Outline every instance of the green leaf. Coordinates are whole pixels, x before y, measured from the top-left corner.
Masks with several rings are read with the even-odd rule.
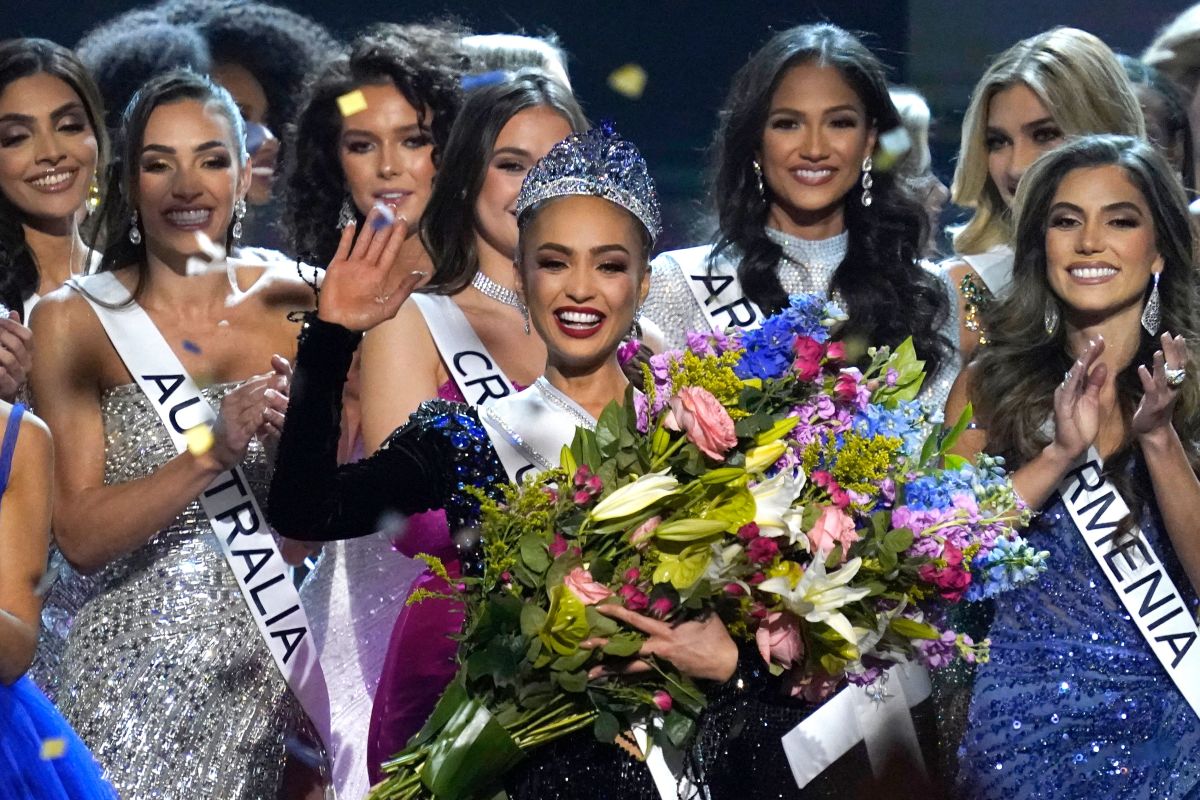
[[[588,680],[586,672],[581,670],[570,672],[553,672],[553,679],[563,690],[572,693],[580,693],[586,690]]]
[[[963,410],[953,428],[951,429],[942,437],[938,452],[942,454],[946,453],[952,448],[973,418],[973,406],[969,402]]]
[[[547,612],[535,603],[527,603],[522,606],[520,618],[520,622],[521,632],[528,637],[536,637],[545,624],[547,616]]]
[[[756,512],[756,503],[752,494],[747,488],[742,487],[734,491],[723,493],[716,504],[705,512],[706,519],[720,520],[727,523],[724,530],[735,534],[741,527],[754,520]]]
[[[580,556],[574,552],[568,552],[555,558],[545,573],[544,582],[547,589],[562,584],[565,576],[577,567],[581,567],[583,562]]]
[[[560,657],[551,663],[551,669],[557,671],[567,671],[572,672],[578,670],[592,656],[592,651],[581,649],[572,654]]]
[[[688,744],[695,729],[695,721],[688,716],[673,709],[663,720],[662,732],[666,734],[668,740],[676,747],[681,749]]]
[[[564,446],[561,451],[560,456],[560,465],[568,477],[572,479],[577,471],[578,465],[570,446]]]
[[[906,639],[921,639],[934,640],[939,638],[940,634],[930,625],[903,617],[895,617],[890,621],[889,628],[898,635]]]
[[[723,467],[711,470],[707,472],[699,478],[701,484],[708,485],[726,484],[731,483],[740,478],[745,476],[745,469],[738,467]]]
[[[597,445],[601,452],[607,454],[612,452],[619,444],[621,433],[624,426],[624,412],[618,404],[612,402],[605,407],[597,421],[595,432]]]
[[[884,549],[893,553],[898,554],[904,552],[912,546],[914,538],[913,532],[907,528],[900,528],[888,532],[883,539],[883,545]]]
[[[704,545],[686,547],[680,555],[664,552],[660,553],[660,561],[653,573],[652,580],[656,583],[668,583],[680,592],[688,590],[702,578],[712,558],[711,548]]]
[[[524,755],[511,736],[479,701],[472,700],[459,708],[429,747],[427,760],[420,772],[421,780],[430,795],[443,800],[464,800],[475,796],[495,785],[506,772],[522,759]]]
[[[657,527],[654,532],[655,538],[667,541],[687,542],[700,540],[709,538],[726,530],[728,523],[719,519],[714,520],[696,519],[683,519],[670,521]]]
[[[611,713],[606,711],[600,711],[596,718],[593,729],[596,739],[603,743],[609,744],[613,743],[621,731],[620,723],[617,717]]]
[[[617,621],[598,612],[593,605],[585,607],[585,614],[589,630],[589,636],[604,637],[609,637],[614,635],[621,631],[621,626]]]
[[[550,560],[547,543],[538,535],[534,533],[525,533],[519,541],[519,549],[522,561],[534,574],[540,574],[546,571],[550,564]]]
[[[609,637],[608,642],[602,647],[604,654],[619,658],[631,657],[640,651],[645,639],[641,635],[628,631],[624,631]]]
[[[950,453],[946,453],[943,458],[943,464],[945,469],[950,470],[960,470],[964,467],[970,464],[969,460],[956,454]]]
[[[881,572],[885,574],[892,572],[898,566],[898,557],[897,552],[885,549],[879,552],[878,558]]]

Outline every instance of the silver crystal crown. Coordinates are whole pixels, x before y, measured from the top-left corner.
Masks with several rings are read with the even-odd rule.
[[[645,161],[635,146],[618,135],[610,123],[605,122],[585,132],[572,134],[560,142],[532,168],[524,180],[517,202],[517,213],[519,222],[528,209],[547,199],[564,196],[583,195],[602,197],[628,210],[645,226],[653,243],[661,233],[661,215],[656,190]]]

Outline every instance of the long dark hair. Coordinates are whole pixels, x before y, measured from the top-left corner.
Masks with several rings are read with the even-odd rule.
[[[135,244],[129,240],[132,213],[135,209],[136,188],[140,171],[140,153],[144,144],[145,129],[152,113],[159,106],[184,100],[193,100],[214,106],[228,121],[234,138],[234,157],[236,164],[241,165],[247,157],[244,124],[240,113],[229,92],[208,77],[185,70],[177,70],[152,79],[135,94],[124,113],[117,155],[110,168],[109,187],[101,206],[101,238],[105,245],[99,271],[104,272],[135,265],[140,272],[133,298],[139,297],[145,281],[147,267],[145,239]],[[225,244],[228,251],[234,245],[231,235],[227,231]]]
[[[1112,135],[1096,135],[1073,140],[1040,157],[1021,180],[1014,206],[1016,233],[1013,284],[1016,289],[986,311],[985,322],[991,342],[979,351],[972,365],[971,395],[981,418],[987,421],[988,451],[1004,456],[1019,465],[1033,458],[1051,439],[1044,423],[1053,416],[1053,393],[1075,358],[1068,348],[1065,324],[1048,334],[1044,323],[1047,303],[1060,304],[1048,283],[1045,238],[1050,206],[1063,179],[1074,170],[1109,165],[1117,165],[1140,191],[1151,213],[1157,248],[1164,264],[1159,283],[1161,303],[1161,330],[1186,337],[1195,362],[1200,332],[1200,311],[1194,274],[1196,253],[1187,200],[1173,168],[1152,146],[1136,138]],[[1200,380],[1189,372],[1181,389],[1172,421],[1195,469],[1200,463],[1196,443],[1200,438]],[[1127,424],[1143,394],[1137,366],[1149,363],[1161,345],[1158,335],[1141,330],[1138,352],[1116,378],[1119,408]],[[1128,499],[1124,471],[1136,443],[1131,441],[1106,461],[1106,469]]]
[[[108,158],[108,142],[104,126],[104,110],[98,89],[83,65],[70,50],[44,39],[13,39],[0,45],[0,92],[17,80],[39,74],[51,75],[65,82],[78,96],[97,141],[98,148],[97,171],[101,173]],[[22,220],[24,214],[0,191],[0,300],[10,309],[21,310],[23,303],[37,291],[40,279],[36,258],[26,241]]]
[[[863,102],[870,125],[882,134],[902,124],[890,97],[882,64],[856,37],[831,24],[798,26],[775,34],[736,74],[724,105],[714,143],[710,194],[717,211],[719,231],[711,257],[728,252],[739,258],[738,277],[747,297],[769,314],[786,306],[788,298],[776,272],[783,250],[766,235],[769,205],[759,188],[752,163],[761,144],[772,97],[786,70],[809,62],[836,69]],[[953,345],[939,330],[950,312],[950,300],[936,277],[918,263],[928,223],[921,205],[889,172],[875,171],[872,206],[862,206],[862,190],[857,184],[844,198],[846,228],[850,237],[847,255],[833,276],[831,290],[838,290],[847,305],[849,331],[876,345],[897,345],[910,336],[931,377],[943,366],[952,367]]]
[[[462,32],[448,23],[436,25],[376,25],[353,40],[348,53],[331,60],[312,83],[301,105],[288,141],[283,192],[283,222],[297,258],[322,266],[333,258],[340,235],[336,225],[346,193],[345,178],[337,151],[342,121],[336,99],[364,85],[393,84],[418,113],[419,125],[432,137],[434,164],[439,163],[462,99],[460,79],[468,64],[458,45]],[[363,214],[353,209],[360,222]]]
[[[1125,54],[1117,54],[1117,58],[1135,91],[1140,86],[1146,87],[1161,98],[1166,116],[1166,128],[1163,132],[1168,141],[1157,143],[1161,148],[1167,149],[1178,136],[1182,153],[1181,176],[1189,199],[1194,199],[1197,193],[1195,163],[1193,148],[1193,133],[1188,114],[1188,102],[1180,89],[1157,69]]]
[[[475,226],[475,206],[484,182],[497,137],[510,119],[523,110],[543,106],[555,110],[569,123],[573,131],[580,132],[587,128],[587,120],[570,90],[540,71],[524,69],[508,80],[473,90],[465,101],[447,142],[440,170],[420,226],[421,237],[436,269],[424,290],[439,294],[455,294],[470,284],[478,268]]]

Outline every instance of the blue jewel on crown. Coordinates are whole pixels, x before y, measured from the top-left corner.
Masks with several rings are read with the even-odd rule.
[[[585,132],[572,134],[557,144],[533,167],[524,180],[517,202],[517,213],[519,220],[526,210],[550,198],[577,195],[586,195],[602,197],[626,209],[642,222],[654,242],[661,233],[661,212],[654,184],[644,159],[636,147],[617,133],[611,121],[607,120]]]

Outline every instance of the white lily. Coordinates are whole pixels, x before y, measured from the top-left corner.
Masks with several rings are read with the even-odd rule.
[[[813,560],[793,587],[789,578],[785,576],[771,578],[758,585],[760,590],[779,595],[785,607],[790,611],[810,622],[826,624],[851,644],[856,644],[859,638],[846,616],[840,612],[841,608],[868,595],[869,588],[847,588],[846,584],[854,578],[861,566],[861,558],[852,559],[831,574],[826,571],[824,561],[818,558]]]
[[[798,526],[800,520],[793,514],[789,514],[790,507],[798,497],[806,482],[806,475],[798,468],[794,471],[786,470],[749,488],[755,502],[755,522],[764,536],[777,537],[786,534],[792,536],[792,528]]]
[[[667,470],[645,474],[608,495],[592,509],[590,516],[593,521],[602,521],[626,517],[644,510],[654,503],[674,493],[679,483]]]

